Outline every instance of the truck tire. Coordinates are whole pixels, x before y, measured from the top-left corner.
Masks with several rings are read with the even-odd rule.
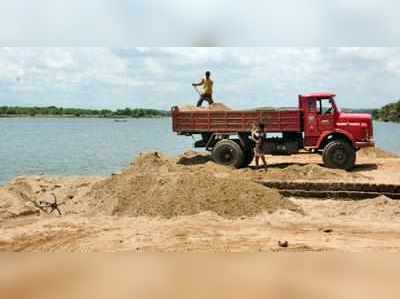
[[[232,140],[225,139],[216,143],[212,151],[212,159],[217,163],[223,165],[230,166],[235,168],[239,168],[243,166],[244,158],[244,153],[242,149],[239,144]]]
[[[252,162],[254,158],[254,149],[250,147],[246,148],[246,149],[244,153],[244,158],[243,167],[247,167]]]
[[[327,144],[323,152],[323,159],[324,165],[330,168],[334,168],[341,169],[350,170],[354,167],[355,163],[356,155],[355,150],[351,144],[346,141],[338,140],[334,140]]]
[[[241,143],[240,139],[230,139],[236,142],[240,147],[242,149],[243,153],[244,156],[242,166],[241,164],[239,168],[247,167],[253,160],[254,158],[254,149],[251,145],[250,142],[246,143],[244,149]]]

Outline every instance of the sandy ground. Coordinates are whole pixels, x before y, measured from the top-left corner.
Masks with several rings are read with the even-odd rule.
[[[248,218],[229,220],[209,212],[205,212],[191,216],[182,216],[171,219],[140,217],[95,216],[90,218],[71,215],[63,217],[43,217],[39,219],[32,217],[10,220],[2,224],[0,249],[4,251],[41,251],[50,252],[57,251],[86,252],[90,251],[101,252],[126,251],[155,252],[246,252],[275,251],[321,251],[334,250],[354,252],[376,251],[398,252],[400,248],[400,207],[397,202],[392,203],[386,199],[376,199],[375,202],[369,202],[367,208],[359,203],[347,202],[307,200],[298,200],[298,204],[304,208],[306,215],[285,211],[279,211],[272,214],[264,214]],[[278,247],[278,241],[286,241],[290,244],[287,248]],[[395,210],[390,212],[384,211],[387,209]]]
[[[293,156],[268,156],[269,170],[265,172],[248,169],[235,170],[216,165],[208,161],[208,157],[189,153],[177,161],[151,154],[137,160],[120,174],[109,178],[54,178],[38,177],[18,178],[0,190],[0,251],[53,252],[108,252],[123,251],[146,252],[239,252],[314,251],[379,252],[400,252],[400,202],[383,197],[361,201],[284,198],[271,189],[260,190],[252,184],[255,179],[309,180],[371,182],[400,184],[400,158],[374,152],[360,155],[356,169],[352,172],[327,169],[320,166],[321,158],[317,155],[304,154]],[[64,216],[59,216],[55,213],[48,215],[35,206],[40,200],[53,201],[53,193],[60,202],[66,202],[60,208]],[[212,186],[197,188],[199,176],[204,179],[211,178]],[[234,194],[229,192],[234,185],[242,186],[246,191],[243,196],[238,188]],[[288,241],[288,247],[279,246],[278,241]],[[178,196],[170,194],[175,190],[180,190]],[[185,188],[179,185],[185,177]],[[161,211],[168,206],[168,214]],[[248,193],[249,201],[243,200]],[[141,186],[131,184],[139,181]],[[214,194],[221,190],[219,197]],[[222,209],[222,204],[230,208]]]
[[[317,154],[311,154],[305,153],[297,155],[287,156],[267,156],[267,161],[271,168],[267,177],[281,177],[287,179],[279,173],[284,172],[291,168],[296,168],[303,169],[303,173],[299,172],[300,175],[305,175],[305,179],[336,181],[349,181],[394,184],[400,184],[400,158],[377,149],[376,153],[371,150],[361,152],[357,156],[356,167],[350,172],[338,170],[327,169],[323,167],[321,156]],[[296,177],[292,175],[291,179],[297,179],[301,180],[300,176]],[[321,168],[316,168],[315,165],[321,166]],[[311,173],[314,171],[318,172],[315,174]]]

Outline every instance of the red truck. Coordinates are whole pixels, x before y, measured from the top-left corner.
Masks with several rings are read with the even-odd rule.
[[[355,166],[356,152],[361,148],[374,145],[372,120],[370,114],[343,113],[335,103],[335,94],[323,92],[301,95],[298,96],[298,108],[259,109],[249,110],[217,111],[206,110],[202,111],[188,111],[180,110],[178,106],[172,107],[172,123],[173,131],[180,135],[200,135],[201,139],[195,142],[194,147],[202,147],[211,152],[213,160],[217,163],[238,168],[247,166],[254,158],[254,143],[250,137],[252,125],[259,122],[264,124],[267,137],[264,150],[266,154],[281,154],[285,155],[296,154],[302,149],[312,152],[322,153],[323,164],[330,168],[336,168],[350,170]]]

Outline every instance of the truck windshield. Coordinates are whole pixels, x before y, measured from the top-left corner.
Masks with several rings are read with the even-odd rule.
[[[322,99],[320,100],[319,100],[317,105],[319,106],[317,108],[318,114],[324,115],[322,114],[333,114],[334,112],[333,100],[331,99]]]

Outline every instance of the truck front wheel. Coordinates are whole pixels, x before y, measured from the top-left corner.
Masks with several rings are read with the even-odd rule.
[[[229,166],[236,168],[239,168],[243,166],[244,158],[244,153],[240,146],[234,140],[225,139],[218,142],[214,147],[212,151],[212,158],[216,163]]]
[[[352,145],[345,141],[339,140],[334,140],[327,144],[323,152],[323,159],[324,165],[330,168],[335,168],[349,170],[353,168],[355,164],[356,154],[354,149]]]

